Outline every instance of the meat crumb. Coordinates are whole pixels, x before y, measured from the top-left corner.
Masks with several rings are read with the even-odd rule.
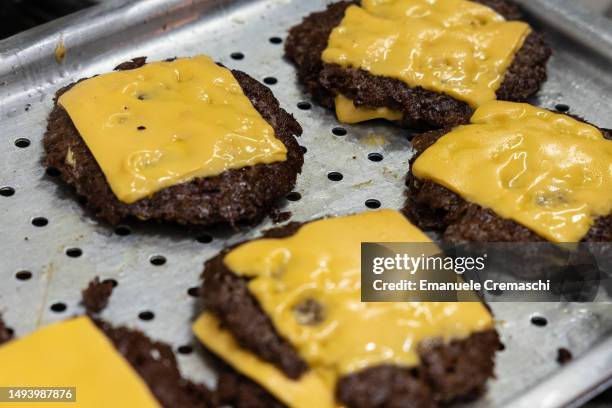
[[[100,281],[99,277],[95,277],[89,284],[87,288],[82,291],[82,303],[88,313],[93,314],[100,313],[107,305],[113,290],[113,282],[109,280],[104,281]]]
[[[568,349],[564,348],[559,348],[557,351],[557,356],[556,360],[560,365],[564,365],[565,364],[572,360],[573,357],[571,352]]]

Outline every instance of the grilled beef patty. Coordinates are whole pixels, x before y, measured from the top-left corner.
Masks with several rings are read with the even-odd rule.
[[[418,87],[412,88],[400,80],[371,74],[365,70],[324,63],[320,56],[327,46],[330,33],[343,19],[346,8],[357,3],[350,1],[342,1],[329,5],[325,11],[312,13],[299,24],[291,29],[285,45],[285,55],[296,67],[299,81],[318,103],[327,108],[334,109],[334,96],[341,94],[353,100],[355,106],[375,109],[383,107],[402,112],[405,116],[399,122],[402,126],[420,129],[435,129],[462,124],[468,122],[474,110],[466,103],[447,95],[431,91]],[[512,101],[522,101],[537,92],[541,84],[546,78],[546,65],[551,53],[541,34],[533,31],[527,38],[508,69],[501,85],[497,92],[498,99]],[[515,4],[505,0],[474,0],[493,9],[508,20],[521,20],[523,16]]]
[[[226,223],[234,225],[240,222],[257,222],[272,211],[277,201],[292,190],[303,163],[303,153],[294,136],[300,136],[302,129],[296,120],[282,108],[270,90],[243,72],[234,70],[232,73],[255,108],[273,128],[276,136],[287,148],[287,161],[245,167],[226,171],[216,176],[204,178],[197,178],[187,182],[165,188],[148,197],[129,204],[119,201],[112,191],[101,169],[65,110],[57,104],[58,97],[71,88],[73,84],[59,90],[56,95],[54,108],[49,116],[47,129],[43,141],[46,154],[42,164],[59,170],[63,179],[75,188],[77,193],[86,198],[86,206],[93,210],[98,217],[116,225],[127,217],[135,217],[142,220],[154,220],[203,225]],[[121,64],[115,69],[120,70],[135,69],[145,64],[145,58],[141,57]],[[66,156],[70,150],[74,159],[74,166],[66,162]]]
[[[394,407],[405,406],[419,408],[434,408],[450,402],[478,397],[485,388],[486,380],[493,376],[494,353],[502,347],[497,332],[492,330],[473,334],[465,339],[445,343],[438,339],[422,342],[419,346],[420,365],[410,368],[388,365],[375,366],[340,379],[336,388],[336,397],[339,402],[351,408]],[[248,289],[248,280],[235,274],[224,265],[223,258],[235,246],[225,250],[205,263],[200,294],[205,308],[214,314],[224,328],[229,331],[239,344],[262,359],[274,365],[289,378],[296,379],[309,369],[290,343],[277,332],[271,320]],[[218,392],[218,401],[232,405],[237,408],[280,407],[285,406],[255,382],[227,366],[222,369]],[[293,235],[303,224],[295,222],[269,231],[263,235],[268,238],[283,238]]]

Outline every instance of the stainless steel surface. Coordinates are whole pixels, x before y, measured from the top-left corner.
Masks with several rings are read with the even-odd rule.
[[[588,49],[610,62],[612,58],[612,34],[610,20],[591,11],[583,5],[573,0],[550,0],[546,1],[516,0],[535,17],[555,31],[561,33],[569,40]]]
[[[80,290],[96,275],[120,282],[103,317],[111,322],[140,328],[153,337],[177,346],[193,342],[189,325],[194,313],[194,299],[187,295],[188,288],[197,285],[203,262],[228,244],[256,235],[272,224],[268,221],[250,230],[235,231],[219,228],[207,232],[215,239],[206,245],[195,240],[203,231],[134,223],[131,236],[117,236],[109,226],[97,222],[78,204],[69,189],[47,175],[39,163],[42,153],[41,140],[56,89],[79,78],[111,70],[117,63],[144,54],[151,60],[206,53],[232,68],[244,70],[259,80],[272,75],[279,81],[271,87],[283,106],[295,115],[305,129],[299,143],[307,147],[306,162],[296,188],[304,197],[299,201],[285,203],[285,209],[293,212],[293,220],[303,221],[329,214],[344,214],[366,210],[365,199],[378,198],[384,207],[401,208],[403,201],[403,182],[411,152],[405,131],[382,123],[348,127],[348,136],[332,136],[331,129],[338,125],[332,113],[317,107],[304,111],[295,106],[307,98],[296,85],[293,68],[282,59],[282,46],[268,41],[271,36],[285,37],[287,29],[311,11],[323,8],[325,1],[153,0],[130,3],[115,0],[0,42],[0,187],[9,186],[17,190],[12,197],[0,196],[0,278],[0,311],[21,336],[40,326],[82,312],[79,302]],[[488,393],[474,407],[560,407],[587,398],[612,376],[612,306],[604,304],[497,304],[493,305],[506,349],[498,355],[497,379],[490,381]],[[612,52],[612,29],[604,21],[575,8],[570,0],[522,0],[547,33],[556,53],[549,65],[550,78],[535,102],[545,107],[567,102],[575,113],[602,126],[612,127],[612,76],[609,69]],[[214,374],[197,353],[178,356],[183,371],[188,377],[214,384]],[[562,369],[555,361],[558,347],[568,347],[576,359]],[[68,51],[61,65],[54,58],[54,48],[63,41]],[[534,313],[547,317],[549,325],[538,328],[529,322]],[[366,159],[369,152],[382,152],[385,159],[377,164]],[[334,183],[325,177],[329,171],[340,171],[345,179]],[[167,263],[154,267],[148,260],[154,255],[165,255]],[[152,321],[139,321],[138,314],[146,309],[156,313]],[[14,277],[19,270],[32,271],[33,279],[22,281]],[[53,312],[49,306],[60,301],[68,305],[66,312]],[[73,259],[64,253],[71,247],[81,248],[83,255]],[[46,217],[50,222],[44,227],[33,226],[33,217]],[[13,142],[21,137],[31,140],[30,147],[18,148]],[[246,57],[240,61],[229,58],[232,52],[242,52]]]
[[[612,18],[612,0],[580,0],[580,3],[584,5],[588,8],[609,18]]]

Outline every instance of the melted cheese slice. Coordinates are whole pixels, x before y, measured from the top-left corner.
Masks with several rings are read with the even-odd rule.
[[[76,402],[37,404],[33,405],[73,408],[112,407],[123,407],[156,408],[160,406],[144,382],[126,360],[118,352],[107,337],[86,317],[80,317],[47,326],[24,338],[12,341],[0,347],[0,385],[7,387],[76,387]],[[1,407],[10,407],[23,408],[25,403],[0,403]]]
[[[222,357],[224,361],[245,375],[253,379],[270,392],[279,400],[288,406],[294,408],[328,408],[335,407],[332,384],[312,371],[305,374],[298,380],[290,379],[281,371],[273,365],[262,360],[250,352],[240,347],[229,332],[221,328],[219,322],[212,314],[205,312],[196,321],[193,326],[193,331],[198,338],[209,350]]]
[[[445,339],[465,338],[472,333],[493,327],[491,315],[481,303],[423,303],[415,302],[361,303],[360,279],[360,251],[362,242],[432,242],[396,210],[383,210],[350,216],[314,221],[303,226],[291,237],[280,239],[260,239],[243,244],[227,254],[224,259],[226,266],[235,273],[249,278],[249,288],[280,334],[288,340],[311,369],[300,381],[306,381],[313,393],[325,384],[328,399],[333,400],[335,385],[339,377],[381,364],[394,364],[402,366],[413,366],[419,363],[416,347],[422,339],[438,337]],[[196,331],[203,342],[234,365],[236,369],[258,382],[285,402],[287,391],[285,382],[268,380],[268,370],[249,360],[234,356],[235,348],[227,345],[227,340],[219,340],[223,345],[215,343],[218,332],[211,329],[210,317],[202,317]],[[310,380],[312,375],[319,377],[319,381]]]
[[[231,169],[286,160],[286,147],[276,137],[273,129],[253,106],[230,71],[217,65],[208,56],[179,59],[169,62],[158,62],[147,64],[140,68],[101,75],[80,82],[59,98],[59,104],[65,109],[101,168],[112,190],[119,200],[129,204],[148,196],[163,188],[188,181],[196,177],[211,177]]]
[[[597,216],[604,216],[612,213],[612,142],[605,139],[600,131],[592,126],[569,117],[525,104],[505,102],[492,102],[477,109],[471,120],[471,125],[459,127],[442,137],[415,161],[413,171],[417,178],[433,180],[460,195],[466,200],[491,209],[500,216],[514,220],[552,242],[578,242],[585,236]]]
[[[343,123],[352,124],[375,119],[385,119],[391,121],[401,120],[404,115],[400,112],[394,111],[387,108],[370,109],[362,107],[358,107],[354,105],[353,101],[342,95],[338,95],[335,99],[335,109],[338,120]]]
[[[500,86],[506,71],[531,29],[525,22],[507,21],[493,10],[480,4],[465,0],[363,0],[361,7],[354,5],[348,7],[342,21],[331,33],[327,46],[322,55],[322,61],[348,68],[360,68],[374,75],[395,78],[412,87],[419,87],[440,93],[445,93],[474,107],[496,99],[496,91]]]

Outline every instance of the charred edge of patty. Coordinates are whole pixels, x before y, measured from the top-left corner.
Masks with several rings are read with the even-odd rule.
[[[185,408],[211,408],[215,406],[213,394],[203,385],[194,383],[182,377],[174,354],[170,345],[152,340],[140,331],[123,327],[114,327],[110,324],[102,320],[94,319],[94,322],[103,333],[107,336],[114,346],[130,364],[144,381],[159,403],[166,408],[180,407]]]
[[[222,251],[219,255],[207,261],[202,275],[203,281],[200,292],[205,308],[211,312],[218,318],[221,325],[231,333],[240,346],[254,353],[264,360],[274,365],[286,374],[290,379],[297,379],[307,370],[307,366],[288,341],[277,332],[269,316],[265,314],[258,301],[250,292],[248,288],[248,279],[237,275],[230,271],[223,262],[225,255],[241,243]],[[264,237],[271,238],[283,238],[294,234],[302,224],[293,222],[285,226],[273,229],[265,233]]]
[[[0,313],[0,345],[13,339],[14,334],[14,330],[6,325],[2,318],[2,316]]]

